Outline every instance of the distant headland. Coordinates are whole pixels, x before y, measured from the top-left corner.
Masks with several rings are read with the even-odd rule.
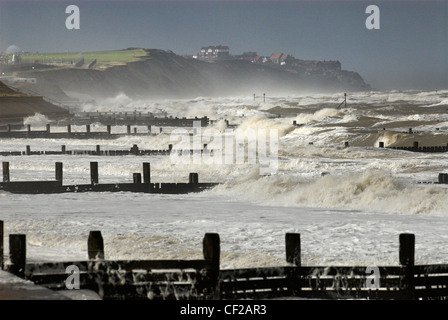
[[[297,59],[291,55],[280,52],[267,56],[260,56],[255,52],[246,52],[239,55],[231,55],[227,46],[218,45],[201,48],[197,54],[180,56],[169,50],[134,48],[119,50],[72,53],[27,53],[5,54],[0,57],[1,80],[17,87],[22,87],[55,100],[60,101],[75,99],[99,99],[113,97],[123,93],[132,98],[144,99],[173,98],[190,98],[200,96],[239,96],[265,93],[269,95],[295,94],[319,92],[363,91],[372,89],[357,72],[343,70],[340,61],[325,61]]]

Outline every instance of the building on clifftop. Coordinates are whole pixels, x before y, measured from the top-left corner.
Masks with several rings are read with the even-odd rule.
[[[199,60],[216,60],[227,59],[231,58],[229,51],[229,46],[219,45],[218,46],[214,46],[202,47],[199,53],[193,57]]]

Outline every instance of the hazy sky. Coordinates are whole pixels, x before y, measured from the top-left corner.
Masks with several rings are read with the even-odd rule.
[[[340,1],[260,1],[217,0],[211,1],[156,1],[152,0],[130,1],[104,0],[84,1],[0,0],[0,51],[5,51],[11,45],[18,45],[23,51],[41,52],[92,51],[135,47],[169,49],[180,55],[197,53],[202,46],[223,44],[229,46],[231,54],[240,54],[247,51],[256,51],[260,55],[270,55],[275,52],[285,52],[299,59],[340,60],[343,69],[359,72],[366,82],[379,89],[448,89],[448,1],[370,1],[362,0]],[[77,5],[80,11],[80,30],[70,30],[66,28],[65,21],[69,15],[64,11],[68,5]],[[365,23],[370,14],[365,11],[368,5],[376,5],[380,11],[380,29],[368,30]]]

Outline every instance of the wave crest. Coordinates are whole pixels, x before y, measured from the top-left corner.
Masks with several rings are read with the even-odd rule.
[[[356,173],[348,175],[325,175],[315,180],[309,180],[296,176],[277,175],[268,177],[257,176],[252,171],[244,176],[216,188],[216,192],[224,191],[239,199],[256,202],[265,205],[310,207],[387,212],[420,214],[435,213],[445,213],[448,202],[447,189],[436,186],[413,186],[394,178],[386,172],[373,170],[362,173]]]

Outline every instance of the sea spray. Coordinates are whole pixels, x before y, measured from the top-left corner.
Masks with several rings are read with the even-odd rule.
[[[285,136],[292,132],[296,128],[292,125],[292,121],[287,123],[283,118],[282,120],[276,119],[270,119],[263,115],[256,115],[251,117],[250,117],[241,122],[241,123],[236,130],[236,132],[244,132],[249,129],[255,130],[262,129],[269,131],[270,130],[276,130],[278,133],[278,137],[280,138]]]
[[[323,108],[311,114],[312,113],[302,113],[298,115],[295,119],[296,120],[298,124],[302,124],[306,123],[323,121],[324,120],[329,117],[342,117],[343,113],[339,110],[334,108]]]
[[[443,213],[448,203],[447,189],[434,186],[414,186],[393,177],[389,173],[379,170],[370,170],[365,172],[337,175],[327,174],[315,179],[294,175],[278,175],[263,177],[255,175],[253,171],[246,172],[247,174],[215,188],[215,192],[234,196],[241,201],[251,201],[262,205],[309,207],[349,210],[365,210],[383,212],[396,212],[418,214]]]
[[[383,142],[385,147],[394,144],[398,142],[404,137],[405,137],[405,134],[401,133],[393,132],[386,130],[382,131],[380,131],[378,135],[379,135],[377,140],[375,141],[374,145],[375,147],[379,146],[379,142]]]
[[[35,113],[33,116],[25,117],[23,121],[24,125],[31,125],[31,127],[43,127],[47,125],[50,121],[47,116],[43,115],[39,113]]]

